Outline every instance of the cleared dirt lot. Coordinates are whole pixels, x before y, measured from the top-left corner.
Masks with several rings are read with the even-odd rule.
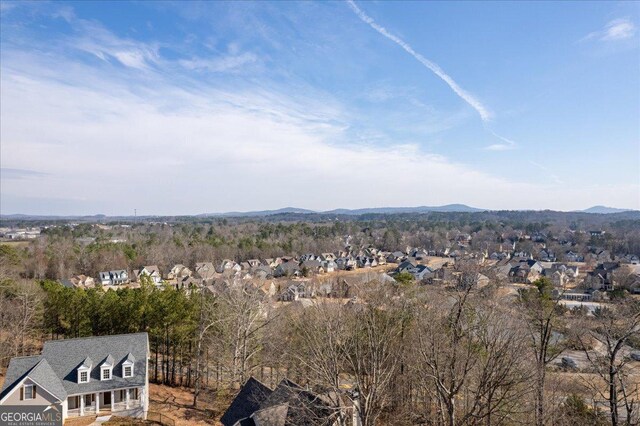
[[[222,425],[218,420],[222,415],[235,395],[235,394],[216,393],[208,391],[203,391],[200,396],[198,406],[197,410],[192,407],[193,397],[193,393],[189,390],[182,388],[175,388],[153,384],[150,384],[150,411],[157,412],[170,417],[176,421],[176,426],[185,425]]]

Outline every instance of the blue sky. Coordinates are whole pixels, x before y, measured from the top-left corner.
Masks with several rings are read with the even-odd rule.
[[[237,210],[256,210],[293,206],[315,209],[432,205],[463,203],[489,209],[581,209],[597,204],[640,209],[640,3],[624,2],[204,2],[123,2],[25,3],[1,2],[0,212],[43,214],[131,214],[191,214]]]

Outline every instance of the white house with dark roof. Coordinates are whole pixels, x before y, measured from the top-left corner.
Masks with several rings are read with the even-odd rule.
[[[63,420],[70,417],[93,416],[109,414],[146,419],[149,403],[148,363],[149,355],[148,333],[137,333],[121,335],[45,341],[42,354],[37,356],[17,357],[11,359],[0,395],[0,405],[47,405],[57,402],[61,403]]]
[[[129,283],[129,278],[128,274],[126,270],[113,270],[111,271],[107,271],[99,272],[98,276],[98,280],[101,285],[106,286],[112,286],[125,284]]]

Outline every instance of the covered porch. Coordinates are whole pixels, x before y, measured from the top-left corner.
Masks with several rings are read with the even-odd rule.
[[[89,393],[78,395],[68,396],[67,401],[68,406],[67,413],[67,417],[92,416],[101,415],[107,413],[114,413],[137,409],[143,406],[142,405],[144,388],[134,388],[118,389],[109,391]]]

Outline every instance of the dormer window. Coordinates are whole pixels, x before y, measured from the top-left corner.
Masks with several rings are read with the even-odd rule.
[[[100,366],[100,378],[102,381],[111,380],[112,378],[112,369],[114,365],[114,360],[112,356],[108,355],[106,359],[104,360]]]
[[[130,352],[125,358],[122,363],[122,377],[125,378],[129,378],[133,377],[134,371],[134,367],[135,359],[134,357]]]
[[[102,367],[101,370],[101,380],[103,381],[107,380],[111,380],[112,375],[112,371],[111,367]]]
[[[89,381],[89,368],[85,367],[81,367],[79,368],[78,369],[78,383],[88,383]]]
[[[88,383],[90,378],[90,372],[92,364],[92,361],[87,357],[77,369],[77,381],[79,384],[82,383]]]

